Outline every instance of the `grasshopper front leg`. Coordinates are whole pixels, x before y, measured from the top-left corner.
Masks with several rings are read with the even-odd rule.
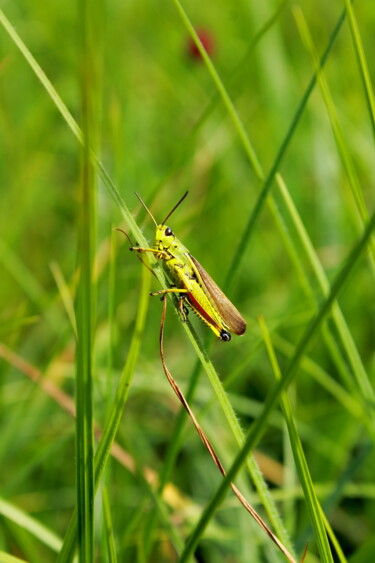
[[[155,254],[156,254],[158,259],[166,260],[169,258],[169,254],[167,252],[160,250],[149,248],[145,248],[133,246],[128,249],[131,251],[135,251],[141,253],[149,252]]]

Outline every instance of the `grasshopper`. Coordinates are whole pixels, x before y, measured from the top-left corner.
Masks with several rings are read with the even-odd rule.
[[[136,195],[156,226],[156,230],[153,248],[144,248],[137,246],[132,246],[129,250],[141,253],[149,252],[154,254],[157,259],[162,260],[163,267],[171,283],[171,287],[154,292],[149,295],[164,295],[168,293],[174,293],[178,295],[179,310],[182,320],[186,320],[187,308],[183,305],[187,304],[197,315],[214,333],[221,340],[226,342],[231,340],[231,333],[242,336],[246,329],[246,322],[236,308],[230,301],[197,260],[175,235],[171,227],[167,226],[166,222],[175,210],[187,196],[187,191],[170,212],[161,224],[157,224],[153,216],[139,195]]]

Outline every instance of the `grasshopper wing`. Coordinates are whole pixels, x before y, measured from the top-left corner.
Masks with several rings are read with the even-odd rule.
[[[246,323],[245,321],[239,312],[200,264],[190,253],[188,255],[192,262],[193,267],[196,271],[197,277],[202,281],[202,285],[211,301],[214,304],[227,327],[233,333],[237,335],[242,335],[246,329]]]

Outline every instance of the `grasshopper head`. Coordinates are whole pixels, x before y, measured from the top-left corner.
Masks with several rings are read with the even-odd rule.
[[[175,236],[171,228],[163,224],[161,224],[156,227],[155,242],[154,247],[161,250],[169,248],[174,241],[175,240]]]

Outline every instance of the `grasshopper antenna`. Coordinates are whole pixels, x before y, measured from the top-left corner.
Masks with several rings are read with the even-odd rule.
[[[129,236],[123,229],[119,228],[115,228],[112,230],[116,230],[122,233],[128,240],[130,244],[131,245],[130,250],[132,250],[134,245],[133,244]],[[140,261],[152,274],[157,280],[157,277],[155,273],[144,261],[139,255],[138,253],[137,256],[137,257]]]
[[[123,229],[119,228],[116,228],[112,229],[120,232],[128,239],[128,240],[132,248],[134,246],[129,236]]]
[[[150,211],[140,196],[136,191],[135,194],[138,199],[144,208],[152,219],[155,225],[156,227],[157,225],[156,221],[155,219]]]
[[[182,197],[169,213],[162,223],[160,224],[164,225],[168,219],[180,204],[181,204],[188,194],[188,191],[186,191],[184,195]]]

